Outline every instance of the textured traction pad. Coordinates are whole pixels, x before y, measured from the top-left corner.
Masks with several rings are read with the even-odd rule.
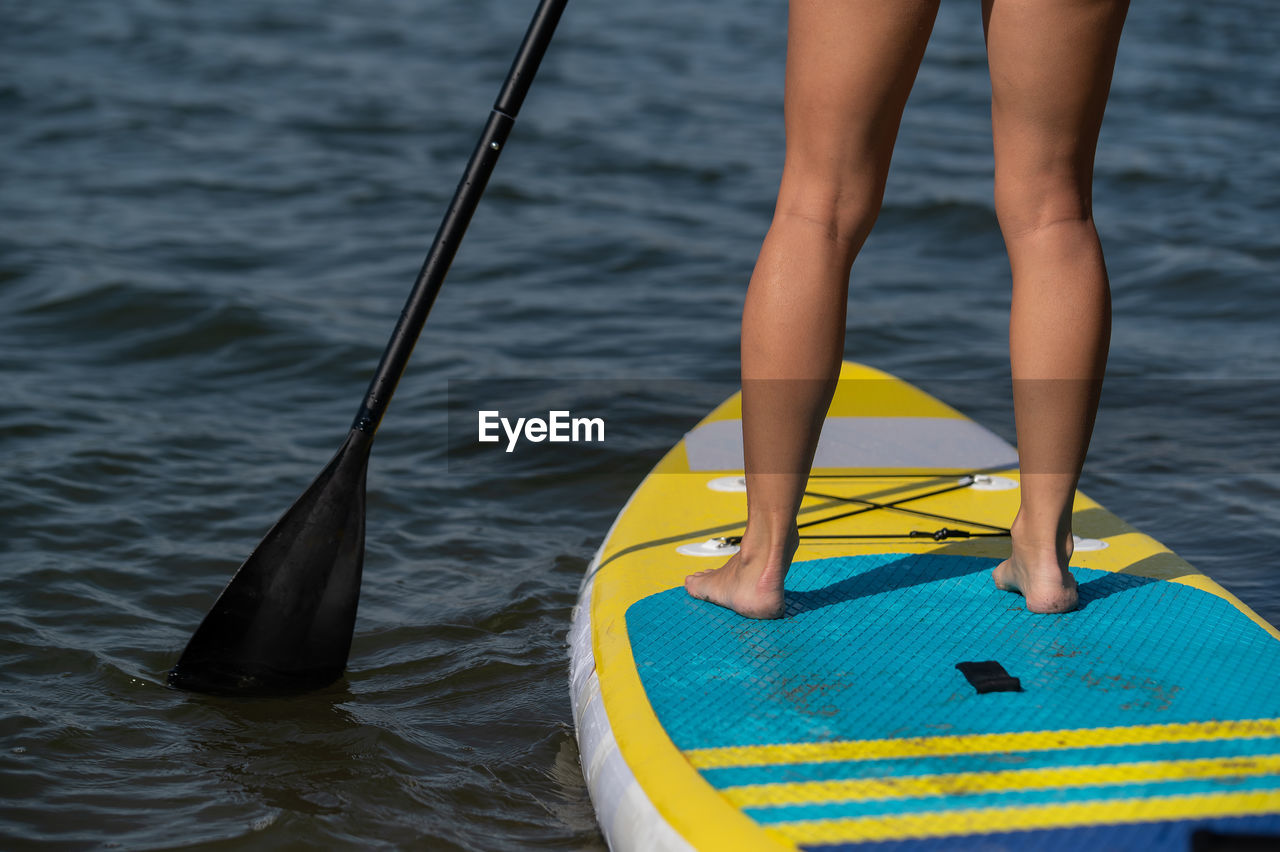
[[[816,847],[871,840],[909,842],[923,836],[966,848],[964,837],[984,836],[990,848],[1020,848],[1036,834],[1103,832],[1099,837],[1133,836],[1119,848],[1140,848],[1171,831],[1170,820],[1190,828],[1183,815],[1227,831],[1223,818],[1249,815],[1247,831],[1280,829],[1280,737],[1280,643],[1225,600],[1187,585],[1076,567],[1082,605],[1075,613],[1047,616],[1026,613],[1019,596],[994,589],[989,575],[997,560],[945,555],[879,554],[797,562],[788,576],[788,613],[781,621],[751,621],[673,589],[638,601],[626,612],[635,663],[654,711],[675,744],[724,796],[780,839]],[[966,661],[998,661],[1023,690],[978,694],[956,665]],[[1148,812],[1131,803],[1156,802]]]

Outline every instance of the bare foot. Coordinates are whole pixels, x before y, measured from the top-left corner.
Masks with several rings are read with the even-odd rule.
[[[1057,553],[1051,552],[1037,552],[1019,548],[1015,541],[1012,556],[998,565],[993,572],[993,581],[998,589],[1023,594],[1028,611],[1042,614],[1070,612],[1078,606],[1078,591],[1076,581],[1067,568],[1074,544],[1066,544],[1064,557],[1060,561]]]
[[[746,548],[733,555],[723,566],[686,576],[685,587],[690,596],[730,609],[743,616],[756,619],[780,619],[786,610],[783,587],[787,571],[798,545],[798,538],[794,531],[783,551],[757,558],[748,555]]]

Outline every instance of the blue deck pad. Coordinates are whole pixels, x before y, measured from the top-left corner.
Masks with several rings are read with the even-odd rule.
[[[1280,705],[1280,643],[1224,599],[1180,584],[1074,567],[1082,605],[1073,613],[1046,616],[1027,613],[1020,596],[995,590],[990,577],[997,560],[960,556],[898,553],[796,562],[788,576],[788,617],[775,621],[752,621],[674,589],[638,601],[627,611],[627,626],[637,667],[651,704],[674,743],[681,749],[1054,730],[1278,717]],[[957,662],[995,660],[1021,682],[1024,691],[978,694],[955,667]],[[793,765],[800,781],[821,778]]]
[[[1273,848],[1280,848],[1280,814],[1267,816],[1138,823],[1061,829],[1006,832],[978,835],[802,846],[811,852],[1029,852],[1079,852],[1086,849],[1131,852],[1185,852],[1199,848],[1224,852]],[[1201,840],[1204,846],[1192,846],[1192,836],[1200,832],[1217,834],[1220,838],[1216,846],[1208,837]],[[1256,840],[1251,844],[1239,838],[1276,838],[1275,846],[1269,846],[1266,841]],[[1238,838],[1234,846],[1230,838]]]

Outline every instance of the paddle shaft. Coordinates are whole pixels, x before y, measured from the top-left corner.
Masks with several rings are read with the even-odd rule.
[[[352,429],[365,433],[371,438],[381,421],[467,228],[568,0],[541,0],[441,224],[352,425]]]

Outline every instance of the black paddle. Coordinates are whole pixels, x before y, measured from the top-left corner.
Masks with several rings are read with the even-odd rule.
[[[167,675],[170,686],[219,694],[289,694],[322,687],[338,679],[345,668],[353,633],[362,572],[366,473],[372,440],[493,169],[568,0],[541,0],[344,443],[313,483],[273,527],[232,578],[187,645],[178,662]]]

